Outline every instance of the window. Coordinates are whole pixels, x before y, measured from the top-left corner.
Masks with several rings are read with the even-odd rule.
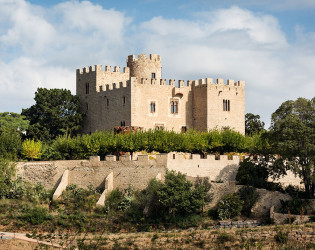
[[[183,133],[187,132],[187,127],[186,126],[182,126],[181,129],[182,134]]]
[[[224,98],[223,103],[223,111],[230,111],[230,100],[225,100]]]
[[[150,111],[151,113],[155,113],[156,111],[156,107],[155,102],[151,102],[150,105]]]
[[[173,101],[175,100],[171,101],[171,113],[173,114],[177,114],[178,112],[178,101]]]
[[[89,83],[86,83],[85,87],[86,89],[86,94],[89,94]]]
[[[125,121],[121,121],[121,126],[125,126]]]
[[[100,92],[103,91],[103,86],[99,86],[99,90]]]
[[[127,97],[123,96],[123,104],[127,103],[126,102],[126,98]]]
[[[155,79],[156,75],[155,73],[152,73],[151,76],[152,79]]]
[[[162,124],[155,124],[155,129],[158,130],[164,130],[164,125]]]

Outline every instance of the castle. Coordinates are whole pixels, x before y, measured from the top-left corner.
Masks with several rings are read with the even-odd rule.
[[[131,126],[147,129],[151,128],[172,130],[176,132],[183,132],[189,129],[195,129],[201,131],[207,131],[213,129],[220,129],[224,127],[228,127],[241,133],[245,134],[245,82],[228,80],[225,85],[223,79],[217,79],[215,84],[211,78],[196,80],[188,80],[185,84],[184,80],[179,80],[177,86],[174,79],[167,81],[162,79],[161,56],[152,53],[148,58],[145,54],[140,54],[137,59],[134,55],[129,55],[127,59],[127,66],[120,73],[120,67],[115,66],[113,72],[110,66],[106,66],[104,71],[101,65],[90,66],[89,68],[77,69],[76,76],[76,93],[80,98],[81,112],[86,114],[83,126],[83,132],[88,133],[105,129],[110,130],[117,126]]]

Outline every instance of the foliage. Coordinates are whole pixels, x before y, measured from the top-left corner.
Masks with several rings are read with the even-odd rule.
[[[12,180],[15,175],[16,171],[15,165],[6,160],[0,158],[0,198],[5,198],[8,194],[10,190]]]
[[[44,221],[53,219],[52,218],[52,216],[51,216],[46,208],[34,206],[33,208],[27,207],[24,212],[20,217],[20,219],[21,219],[28,222],[33,225],[38,225],[43,223]]]
[[[281,105],[272,115],[269,137],[272,144],[273,152],[280,154],[282,158],[277,162],[277,168],[281,168],[285,170],[291,170],[302,179],[305,186],[305,190],[309,198],[314,197],[315,187],[315,108],[315,98],[310,100],[302,98],[298,98],[297,100],[293,101],[290,100],[283,103]]]
[[[280,213],[288,213],[289,210],[291,214],[295,214],[298,215],[302,213],[303,211],[303,214],[306,214],[309,207],[310,201],[308,200],[296,198],[292,198],[294,199],[283,201],[285,200],[280,200],[281,205],[280,210],[279,208]]]
[[[252,211],[251,211],[253,207],[258,200],[259,199],[259,195],[257,191],[256,192],[256,188],[248,186],[243,186],[238,192],[238,196],[239,196],[241,201],[243,201],[243,204],[241,213],[246,216],[249,217],[251,216]]]
[[[23,155],[28,159],[32,160],[35,159],[39,159],[42,154],[42,145],[41,141],[34,141],[34,139],[26,139],[22,144],[22,155]]]
[[[123,211],[127,210],[130,206],[134,196],[134,190],[130,187],[126,189],[123,192],[117,189],[115,189],[109,193],[106,197],[106,201],[105,204],[107,211]]]
[[[17,113],[11,112],[3,112],[5,113],[0,113],[0,131],[26,131],[29,125],[29,121],[25,119],[25,117]]]
[[[1,132],[0,133],[0,158],[4,158],[10,160],[16,160],[21,152],[22,148],[21,135],[18,131],[14,130],[6,130]]]
[[[235,217],[240,215],[242,210],[243,202],[236,193],[231,193],[233,194],[228,194],[224,196],[223,197],[219,202],[217,208],[218,206],[218,218],[222,220],[231,219]]]
[[[276,242],[284,244],[286,244],[288,240],[288,234],[284,232],[280,231],[274,236],[274,237],[276,241]]]
[[[267,181],[269,174],[268,169],[263,165],[258,164],[253,161],[249,159],[245,159],[245,160],[241,162],[236,175],[236,181],[241,185],[245,185],[254,186],[258,188],[262,188],[266,186]]]
[[[88,189],[79,188],[76,184],[72,184],[67,186],[65,191],[62,194],[62,199],[63,197],[62,203],[65,204],[67,210],[72,211],[78,211],[78,210],[91,212],[95,205],[100,195],[99,191],[97,190],[92,186],[88,186]]]
[[[27,109],[23,109],[22,113],[26,118],[30,120],[30,125],[27,131],[27,137],[38,140],[47,141],[49,140],[65,134],[74,135],[78,132],[81,126],[82,114],[78,114],[79,104],[79,97],[72,95],[70,91],[65,89],[54,89],[38,88],[35,94],[35,100],[36,104]]]
[[[230,130],[219,131],[215,130],[207,132],[199,132],[191,130],[186,133],[176,133],[173,131],[150,130],[146,131],[137,131],[133,133],[116,134],[111,131],[104,131],[92,133],[91,135],[79,135],[75,137],[71,137],[68,135],[57,137],[50,145],[46,147],[42,157],[44,159],[56,160],[63,159],[85,159],[92,155],[99,155],[103,160],[106,155],[121,151],[122,152],[137,152],[141,151],[166,153],[175,151],[179,152],[202,153],[231,152],[246,152],[246,145],[253,147],[253,142],[249,143],[250,138],[242,135],[237,132]]]
[[[164,183],[155,179],[151,180],[147,188],[141,192],[135,193],[135,198],[132,200],[130,208],[127,210],[127,214],[131,220],[135,220],[139,221],[145,215],[148,220],[159,222],[169,222],[179,220],[201,212],[202,207],[204,206],[207,193],[209,190],[210,183],[207,182],[207,180],[199,181],[193,185],[193,183],[187,180],[185,175],[171,171],[166,173]]]
[[[259,120],[260,118],[260,116],[259,115],[255,115],[251,113],[247,113],[245,116],[245,134],[248,135],[252,135],[261,133],[264,129],[264,122]]]

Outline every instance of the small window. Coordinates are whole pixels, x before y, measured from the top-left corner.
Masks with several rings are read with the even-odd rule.
[[[156,111],[156,107],[155,102],[151,102],[150,105],[150,111],[151,113],[155,113]]]
[[[123,104],[127,103],[126,102],[126,98],[127,97],[123,96]]]
[[[182,126],[181,129],[182,134],[183,133],[187,132],[187,127],[186,126]]]
[[[125,121],[121,121],[121,126],[125,126]]]
[[[99,90],[100,92],[103,91],[103,86],[99,86]]]
[[[178,101],[171,101],[171,113],[173,114],[177,114],[178,112]]]
[[[230,111],[230,100],[225,100],[224,98],[223,103],[223,111]]]
[[[86,94],[89,94],[89,83],[86,83],[85,87],[86,89]]]
[[[156,78],[156,74],[154,73],[152,73],[151,76],[152,79],[155,79]]]
[[[156,124],[155,127],[156,130],[164,130],[164,125],[162,124]]]

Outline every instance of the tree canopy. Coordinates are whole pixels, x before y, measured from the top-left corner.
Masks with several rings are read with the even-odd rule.
[[[23,109],[22,113],[26,118],[30,120],[30,125],[27,131],[27,137],[38,139],[45,141],[56,138],[58,135],[68,134],[72,135],[77,133],[81,129],[82,114],[78,113],[79,105],[79,97],[72,95],[70,91],[65,89],[54,89],[38,88],[34,99],[36,103],[28,109]]]
[[[258,134],[264,130],[264,125],[266,124],[262,121],[260,121],[260,117],[261,116],[250,113],[247,113],[245,116],[245,134],[247,135],[251,135]]]
[[[29,125],[29,121],[25,119],[25,117],[17,113],[11,112],[2,112],[4,113],[0,113],[0,131],[9,130],[10,130],[26,131]]]
[[[281,105],[272,115],[270,131],[270,139],[272,146],[274,152],[280,154],[281,158],[278,162],[277,166],[285,168],[287,170],[291,170],[301,178],[305,186],[305,190],[309,197],[314,197],[315,183],[315,170],[314,166],[315,158],[315,98],[310,100],[303,98],[299,98],[294,101],[290,100],[283,103]]]

